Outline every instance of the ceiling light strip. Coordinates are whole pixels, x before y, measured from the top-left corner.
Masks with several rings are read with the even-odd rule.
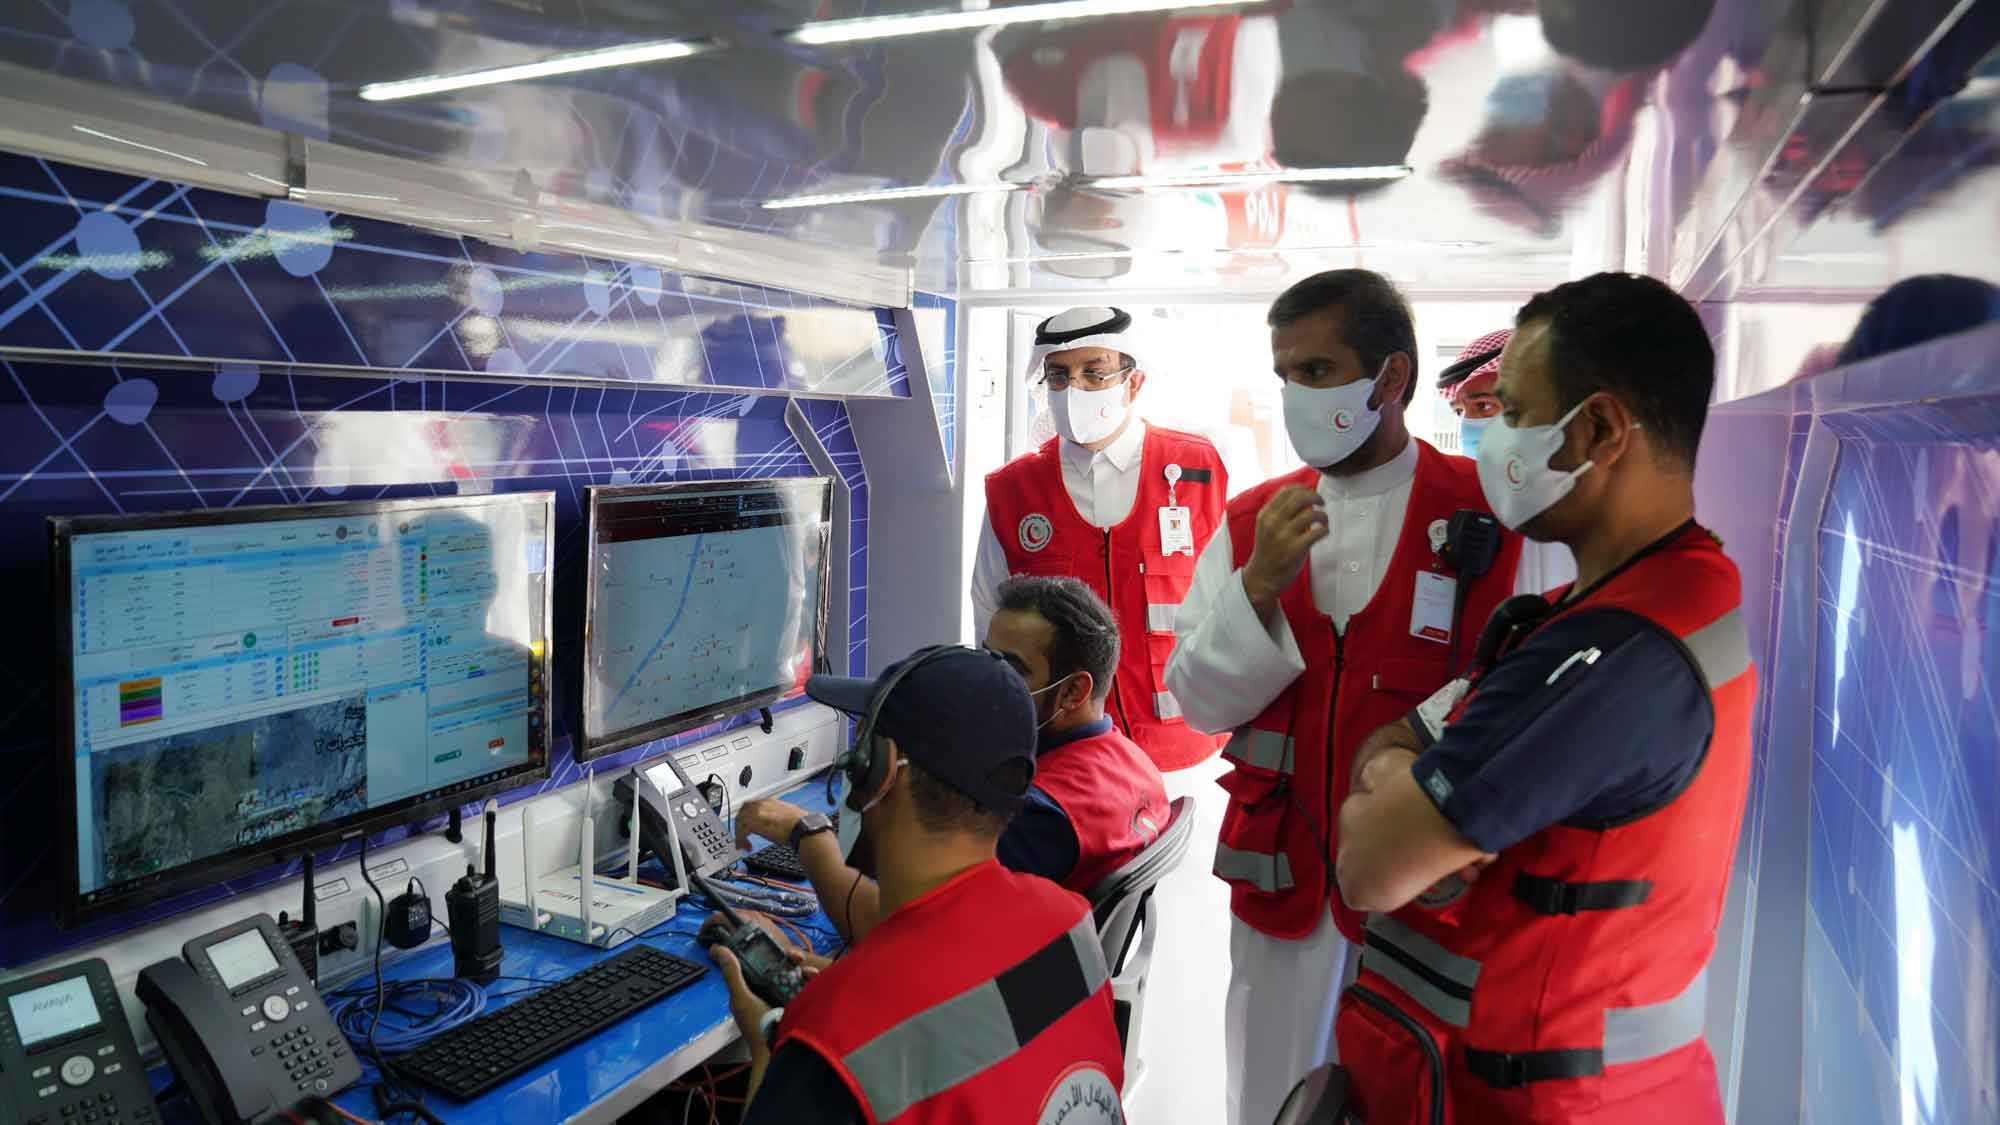
[[[793,42],[810,45],[827,45],[872,41],[953,31],[974,30],[1020,23],[1103,17],[1152,12],[1249,6],[1262,0],[1055,0],[1048,2],[976,10],[924,13],[818,21],[803,25],[786,36]]]
[[[686,40],[660,40],[555,56],[535,62],[445,75],[436,75],[363,85],[358,94],[365,101],[377,102],[416,97],[458,90],[624,66],[669,61],[689,57],[704,49],[705,44]]]
[[[1104,189],[1125,189],[1226,186],[1245,183],[1282,182],[1375,182],[1402,179],[1414,173],[1409,165],[1384,165],[1297,169],[1274,169],[1266,171],[1193,173],[1170,175],[1141,175],[1093,177],[1083,181],[1088,187]]]
[[[1003,182],[988,184],[965,184],[935,185],[794,196],[764,201],[761,205],[766,210],[778,210],[846,204],[897,201],[1023,190],[1030,184]]]

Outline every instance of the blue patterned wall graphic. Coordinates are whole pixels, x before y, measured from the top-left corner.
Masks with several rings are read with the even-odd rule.
[[[1813,721],[1811,895],[1813,918],[1848,987],[1812,997],[1830,1027],[1843,1027],[1846,995],[1859,996],[1852,1044],[1894,1059],[1890,1082],[1845,1107],[1819,1097],[1881,1070],[1835,1055],[1808,1082],[1812,1120],[1883,1120],[1965,1122],[1995,1119],[1995,1050],[2000,1047],[2000,806],[2000,729],[1994,680],[2000,661],[2000,398],[1821,416],[1842,446],[1819,530],[1817,659]]]
[[[0,572],[17,595],[13,642],[0,655],[0,678],[7,702],[0,719],[0,964],[14,964],[284,875],[278,869],[72,933],[57,933],[50,924],[55,866],[53,707],[61,705],[62,687],[50,682],[45,655],[53,641],[46,599],[45,517],[52,515],[448,494],[464,491],[554,489],[558,521],[554,703],[557,739],[549,787],[573,782],[582,774],[568,747],[566,711],[575,694],[575,663],[561,648],[574,645],[583,594],[581,501],[586,484],[812,474],[812,467],[784,424],[785,397],[734,393],[291,375],[236,364],[212,371],[0,361]],[[839,474],[852,484],[852,538],[864,564],[867,495],[859,458],[840,402],[803,403]],[[592,763],[601,772],[715,733],[712,727]],[[865,591],[852,591],[848,667],[857,667],[865,638]]]
[[[840,395],[907,396],[908,386],[891,313],[809,296],[667,272],[644,264],[513,250],[274,200],[233,195],[0,153],[0,202],[11,220],[0,231],[0,347],[147,357],[512,377],[533,376]]]
[[[819,400],[800,400],[798,404],[819,440],[833,460],[835,467],[850,492],[850,540],[848,614],[852,629],[846,661],[846,675],[866,676],[867,566],[868,489],[860,455],[845,408],[836,403]]]
[[[1765,973],[1797,974],[1798,994],[1778,988],[1748,1010],[1749,1035],[1799,1032],[1796,1075],[1756,1067],[1768,1045],[1746,1045],[1739,1120],[1798,1119],[1817,1125],[1863,1125],[1888,1120],[1939,1125],[2000,1120],[2000,685],[2000,403],[1994,365],[2000,329],[1988,329],[1886,357],[1723,407],[1714,428],[1729,474],[1765,461],[1741,448],[1752,433],[1784,454],[1783,479],[1768,482],[1778,507],[1773,543],[1778,551],[1759,666],[1778,670],[1762,684],[1758,781],[1744,841],[1763,853],[1756,963]],[[1765,513],[1737,510],[1730,517],[1753,523]]]
[[[919,338],[944,447],[946,464],[955,475],[957,427],[955,388],[957,384],[957,306],[950,299],[919,292],[913,302]]]

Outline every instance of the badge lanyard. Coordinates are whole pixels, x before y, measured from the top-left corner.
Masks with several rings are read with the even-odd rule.
[[[1177,504],[1176,486],[1183,476],[1183,469],[1176,463],[1169,463],[1163,471],[1167,485],[1167,503],[1159,511],[1162,556],[1183,554],[1191,556],[1195,553],[1190,510]]]

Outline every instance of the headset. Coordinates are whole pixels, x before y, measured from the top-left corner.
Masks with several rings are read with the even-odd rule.
[[[827,776],[827,798],[830,805],[833,800],[833,785],[837,776],[845,775],[850,786],[844,805],[858,815],[868,810],[881,796],[880,792],[894,764],[887,739],[878,734],[877,729],[883,708],[898,684],[926,664],[953,652],[974,652],[1000,661],[1004,658],[988,650],[955,644],[926,646],[911,654],[891,677],[879,685],[870,699],[867,711],[861,716],[849,747],[836,761]]]
[[[1510,597],[1498,605],[1482,630],[1473,659],[1473,668],[1482,673],[1488,671],[1553,614],[1556,609],[1543,596],[1536,594],[1518,594]]]

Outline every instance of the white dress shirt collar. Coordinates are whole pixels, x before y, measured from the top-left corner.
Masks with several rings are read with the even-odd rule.
[[[1413,480],[1419,457],[1416,441],[1407,437],[1404,447],[1394,458],[1383,464],[1351,476],[1338,476],[1321,473],[1318,490],[1321,494],[1333,499],[1355,499],[1385,494]]]
[[[1058,438],[1061,456],[1076,469],[1087,471],[1096,456],[1102,456],[1120,473],[1133,471],[1137,467],[1142,453],[1145,428],[1144,421],[1135,416],[1112,442],[1102,450],[1094,452],[1082,445],[1064,439]]]

